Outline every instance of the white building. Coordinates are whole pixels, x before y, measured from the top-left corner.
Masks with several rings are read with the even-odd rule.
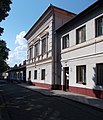
[[[103,100],[103,2],[102,0],[98,0],[98,1],[79,14],[73,19],[57,30],[58,43],[60,43],[57,45],[58,51],[59,58],[58,61],[58,66],[60,66],[59,68],[58,75],[61,74],[61,78],[57,80],[61,81],[61,85],[63,90],[68,90],[73,92],[87,95],[95,97],[102,98]],[[62,54],[59,55],[59,52],[60,53]],[[61,68],[61,72],[60,70]]]
[[[55,35],[57,29],[63,25],[68,21],[70,20],[75,16],[76,16],[75,14],[64,10],[51,5],[47,8],[47,9],[37,21],[27,33],[25,36],[28,42],[28,53],[26,71],[26,80],[29,81],[29,80],[35,85],[45,87],[52,89],[55,88],[55,89],[59,87],[58,85],[57,76],[57,65],[56,60],[57,56],[56,51],[57,53],[57,49],[56,47],[58,43]],[[59,80],[59,84],[60,86],[60,82]]]

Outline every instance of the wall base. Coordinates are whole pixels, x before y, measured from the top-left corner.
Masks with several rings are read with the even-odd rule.
[[[52,89],[52,85],[43,83],[32,82],[32,84],[36,86],[45,88]]]
[[[50,89],[51,90],[55,89],[56,90],[61,89],[61,85],[55,84],[57,85],[43,83],[32,82],[33,85],[41,87]]]
[[[68,91],[76,93],[85,95],[98,98],[103,99],[103,91],[101,90],[90,89],[84,88],[73,87],[69,86],[68,89],[69,87]]]
[[[102,90],[98,90],[92,89],[82,88],[76,87],[68,86],[68,89],[66,91],[72,92],[80,94],[89,96],[98,98],[103,99],[103,91]],[[55,89],[56,90],[61,90],[59,89],[64,90],[63,88],[65,87],[62,85],[55,84],[57,85],[55,85],[42,83],[32,82],[33,85],[41,87],[50,89],[51,90]]]

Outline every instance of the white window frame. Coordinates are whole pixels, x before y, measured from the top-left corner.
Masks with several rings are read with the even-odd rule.
[[[95,26],[96,33],[96,37],[103,35],[103,15],[99,17],[95,20],[95,24],[96,28]],[[100,19],[102,23],[101,24],[99,23],[100,21]],[[101,25],[101,26],[100,27],[100,25]]]
[[[29,59],[32,59],[33,57],[33,47],[32,45],[29,49]]]
[[[82,84],[86,84],[86,65],[79,65],[81,66],[76,66],[76,82]]]
[[[43,56],[47,51],[48,44],[47,40],[48,42],[48,35],[45,35],[45,36],[41,38],[42,44],[42,45],[41,49],[42,47],[41,51],[43,52],[41,52]],[[43,41],[44,42],[45,39],[45,47],[44,45]]]
[[[96,81],[97,83],[95,84],[103,86],[103,63],[99,63],[97,64],[96,65]]]
[[[69,47],[69,33],[63,36],[62,37],[62,49],[70,48]],[[68,36],[68,40],[67,38]]]
[[[86,41],[86,25],[85,25],[77,29],[76,30],[76,44],[78,44],[82,43]]]
[[[38,57],[39,56],[40,48],[40,41],[39,41],[35,43],[34,46],[34,57]]]
[[[37,79],[37,70],[34,70],[34,80]]]
[[[45,69],[42,69],[41,72],[41,80],[45,80],[45,71],[46,73]]]

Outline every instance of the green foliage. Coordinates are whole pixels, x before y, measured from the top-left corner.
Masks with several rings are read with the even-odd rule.
[[[18,67],[16,63],[14,66],[14,68],[17,68]]]
[[[6,60],[8,59],[9,50],[10,51],[8,47],[7,49],[6,42],[4,40],[0,40],[0,72],[5,72],[3,71],[7,70],[8,66],[9,67],[7,63],[6,64]]]
[[[9,68],[8,64],[0,57],[0,73],[4,72],[5,71]]]
[[[12,3],[11,0],[0,0],[0,23],[2,20],[6,20],[5,19],[9,14],[8,13],[10,10],[10,4]]]
[[[5,19],[9,14],[8,13],[10,10],[10,4],[12,3],[11,0],[0,0],[0,22],[2,22],[2,20],[6,20]],[[0,27],[0,37],[1,35],[4,31],[4,29]]]
[[[10,50],[7,48],[6,43],[4,40],[0,40],[0,73],[4,72],[6,69],[7,71],[8,65],[6,62],[6,61],[8,58],[8,54]],[[0,0],[0,22],[2,22],[2,20],[6,20],[5,19],[9,14],[8,13],[10,10],[10,4],[12,3],[11,0]],[[1,35],[4,31],[4,29],[0,27],[0,37]]]
[[[4,31],[4,30],[5,29],[0,27],[0,37],[1,35]]]

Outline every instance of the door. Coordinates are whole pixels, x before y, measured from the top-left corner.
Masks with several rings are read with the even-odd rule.
[[[29,71],[28,82],[28,84],[31,84],[31,71]]]
[[[66,91],[69,89],[69,67],[64,67],[63,70],[63,90]]]

